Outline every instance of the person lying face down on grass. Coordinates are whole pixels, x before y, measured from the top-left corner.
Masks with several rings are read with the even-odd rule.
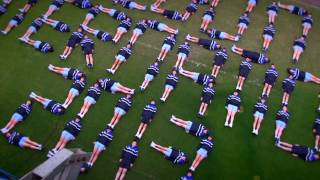
[[[165,84],[165,88],[161,98],[160,97],[160,101],[164,103],[167,99],[170,94],[176,87],[178,83],[179,79],[177,72],[174,67],[172,73],[168,74],[166,78]]]
[[[265,75],[264,82],[264,86],[262,94],[262,97],[269,97],[271,91],[274,85],[277,80],[278,76],[278,72],[275,65],[274,64],[270,64],[272,65],[266,70]]]
[[[210,83],[210,82],[214,82],[215,80],[215,78],[210,74],[211,75],[207,74],[201,73],[184,70],[181,66],[181,68],[179,68],[179,74],[191,79],[196,83],[200,85],[203,85],[204,86]]]
[[[57,115],[63,115],[65,112],[65,108],[59,102],[49,99],[42,97],[33,92],[31,92],[29,96],[31,99],[37,102],[38,102],[43,105],[43,108],[51,112],[52,114]]]
[[[127,94],[119,99],[114,109],[114,113],[112,118],[109,124],[107,125],[112,129],[116,128],[115,127],[123,116],[131,109],[132,105],[132,96],[131,94]]]
[[[260,127],[261,127],[261,123],[263,122],[264,118],[265,115],[268,109],[267,102],[266,104],[266,99],[262,98],[260,98],[258,102],[255,105],[253,111],[254,120],[253,125],[252,134],[257,135],[258,135]]]
[[[119,11],[115,9],[112,9],[106,8],[101,5],[99,5],[99,10],[102,12],[107,14],[112,17],[112,18],[121,22],[123,20],[127,19],[128,16],[123,12]]]
[[[135,90],[133,89],[131,89],[122,85],[118,82],[114,80],[107,78],[102,78],[98,80],[98,82],[103,90],[107,91],[113,94],[117,93],[118,92],[125,94],[132,94],[132,96],[135,92]]]
[[[30,114],[32,110],[32,106],[33,102],[31,100],[27,100],[27,101],[19,106],[11,117],[9,121],[6,125],[6,126],[1,129],[0,132],[3,133],[3,134],[8,132],[16,126],[16,124],[17,124],[24,121]]]
[[[172,50],[176,43],[176,36],[175,34],[171,34],[165,38],[163,42],[161,50],[158,56],[157,60],[163,62],[168,53],[168,52]]]
[[[234,119],[237,112],[240,112],[241,99],[238,91],[234,91],[231,95],[229,95],[225,104],[225,108],[227,109],[227,113],[226,120],[224,126],[232,128],[233,126]]]
[[[318,84],[320,84],[320,78],[317,77],[308,72],[303,71],[297,68],[287,68],[287,71],[289,75],[292,75],[294,80],[298,80],[304,82],[312,82]]]
[[[125,8],[130,9],[135,9],[145,11],[146,9],[146,5],[143,5],[138,3],[134,1],[126,0],[113,0],[111,1],[115,4],[118,4]]]
[[[295,88],[296,83],[295,80],[292,75],[289,75],[289,77],[285,78],[282,83],[283,94],[282,99],[282,104],[283,106],[287,106],[289,101],[290,96],[294,90]]]
[[[177,21],[181,21],[183,16],[180,12],[175,10],[163,9],[154,5],[151,5],[150,10],[153,12],[160,14],[169,19],[175,20]]]
[[[190,4],[188,4],[188,6],[186,8],[182,18],[183,21],[187,21],[189,18],[190,17],[195,14],[198,8],[198,5],[196,0],[192,0]]]
[[[238,79],[237,83],[236,90],[241,91],[242,91],[242,90],[244,83],[248,76],[252,68],[252,64],[250,59],[249,58],[245,58],[245,60],[244,58],[240,64],[239,69]]]
[[[301,7],[293,5],[289,5],[278,2],[277,4],[279,8],[284,9],[288,11],[293,14],[295,14],[301,16],[305,16],[309,14],[308,11]]]
[[[306,161],[306,162],[310,162],[319,161],[320,159],[319,151],[318,153],[316,150],[309,147],[296,144],[290,144],[286,142],[281,142],[276,146],[279,147],[281,149],[290,153],[294,156]]]
[[[275,137],[275,145],[279,145],[280,141],[281,141],[281,137],[283,133],[283,132],[287,125],[291,114],[288,110],[288,107],[286,106],[284,106],[277,112],[276,119],[275,123],[276,122]]]
[[[140,90],[143,91],[147,88],[150,82],[154,80],[153,79],[159,74],[160,67],[158,66],[160,66],[158,61],[155,62],[149,66],[147,70],[145,75],[144,80],[140,87]]]
[[[188,163],[188,158],[186,154],[182,151],[173,147],[169,146],[170,147],[165,147],[155,143],[155,142],[152,141],[150,145],[150,147],[161,153],[165,156],[165,159],[170,161],[174,164],[180,165],[184,165],[184,164]]]
[[[48,9],[47,12],[42,16],[45,17],[46,17],[46,18],[53,14],[53,13],[57,11],[61,8],[64,3],[64,0],[53,0],[51,4],[50,4]]]
[[[249,12],[245,11],[247,12],[243,13],[243,15],[239,17],[238,22],[238,26],[237,24],[238,28],[237,35],[236,34],[237,39],[240,39],[241,37],[247,29],[250,23],[250,21]]]
[[[319,151],[320,137],[320,116],[318,116],[315,120],[314,122],[312,131],[313,131],[315,138],[315,144],[314,148],[318,151]]]
[[[203,124],[190,121],[188,121],[175,117],[177,116],[172,115],[170,119],[170,123],[171,122],[176,125],[185,129],[186,133],[188,133],[197,137],[204,137],[208,135],[209,133],[209,131]]]
[[[100,83],[96,82],[88,89],[87,95],[84,99],[84,102],[82,107],[78,115],[81,118],[83,118],[88,111],[91,106],[97,103],[95,102],[100,98],[101,94],[102,88],[99,84]]]
[[[266,11],[266,12],[268,16],[268,20],[269,24],[273,23],[273,24],[275,23],[275,19],[278,13],[279,8],[277,2],[273,2],[267,6]]]
[[[71,3],[76,6],[82,9],[87,9],[92,7],[93,6],[90,0],[64,0],[67,2]]]
[[[21,148],[29,148],[33,150],[36,150],[41,151],[42,149],[42,145],[36,142],[31,140],[30,138],[23,135],[18,132],[14,131],[12,132],[8,132],[3,134],[6,139],[10,145],[11,144],[17,146]]]
[[[210,7],[206,10],[205,11],[202,18],[202,22],[200,28],[200,32],[206,32],[210,23],[213,22],[214,19],[216,15],[215,9],[214,7]]]
[[[93,35],[98,39],[104,42],[108,42],[112,40],[113,38],[113,36],[107,32],[106,32],[96,29],[91,28],[85,25],[80,25],[83,30]]]
[[[74,80],[72,81],[80,80],[82,78],[86,79],[86,77],[85,73],[78,69],[73,68],[61,67],[55,66],[51,64],[48,65],[48,70],[58,74],[62,76],[64,78],[68,80]]]
[[[309,14],[303,17],[302,21],[303,33],[302,32],[303,36],[307,36],[309,32],[313,25],[313,21],[312,14],[309,13]]]
[[[202,138],[198,147],[198,149],[196,153],[196,156],[189,169],[191,172],[195,172],[196,169],[203,160],[207,158],[209,153],[213,150],[214,146],[214,141],[213,136],[212,136],[208,134],[208,135]]]
[[[149,26],[149,28],[153,29],[157,31],[164,32],[162,31],[170,33],[171,34],[176,34],[176,36],[179,32],[179,30],[177,29],[172,28],[165,24],[157,20],[153,20],[149,19],[148,21],[147,19],[147,22]]]
[[[37,17],[31,24],[28,28],[24,35],[20,38],[28,38],[34,33],[35,33],[40,30],[40,29],[43,25],[43,21],[42,21],[41,17]]]
[[[83,173],[87,172],[90,168],[91,169],[101,153],[105,150],[111,142],[113,138],[113,132],[111,128],[107,127],[102,131],[100,132],[95,142],[93,143],[94,145],[92,153],[90,159],[81,167],[80,172]]]
[[[294,41],[293,46],[293,51],[292,60],[294,64],[298,63],[299,60],[306,47],[307,43],[306,45],[306,37],[304,36],[300,36],[302,37],[299,37]]]
[[[212,29],[206,29],[208,30],[204,31],[210,38],[212,38],[220,40],[226,40],[237,41],[240,39],[236,36],[234,36],[222,31],[220,31],[214,28],[210,28]]]
[[[61,60],[66,60],[76,46],[78,46],[83,38],[84,37],[83,30],[80,26],[77,30],[78,31],[73,32],[70,37],[62,54],[60,55],[59,56]]]
[[[177,58],[176,63],[174,67],[177,69],[181,68],[186,60],[188,59],[191,49],[191,45],[187,42],[185,42],[179,46],[177,53]]]
[[[83,25],[87,26],[89,23],[90,22],[102,11],[99,9],[100,5],[96,5],[92,7],[91,7],[89,11],[86,15],[84,21],[82,22],[82,26]]]
[[[49,53],[54,51],[54,49],[50,43],[49,45],[49,43],[37,40],[33,40],[29,38],[27,38],[21,37],[23,38],[19,38],[19,40],[33,47],[37,50],[41,52],[42,53]]]
[[[136,25],[135,29],[134,29],[131,37],[129,41],[129,43],[133,45],[138,39],[140,36],[144,34],[148,27],[147,20],[145,19],[143,19],[139,21],[136,24]]]
[[[220,44],[217,42],[213,40],[204,39],[193,36],[192,36],[189,34],[188,34],[185,39],[191,42],[196,43],[200,46],[208,50],[213,51],[218,50],[222,48]]]
[[[146,129],[154,118],[155,115],[157,111],[157,106],[155,101],[154,100],[150,100],[152,101],[145,106],[141,115],[141,122],[138,129],[136,134],[135,136],[139,139],[141,139]]]
[[[70,32],[70,28],[69,25],[68,25],[65,23],[61,21],[51,19],[44,17],[41,18],[41,19],[44,23],[49,25],[55,29],[56,30],[60,32]]]
[[[69,91],[66,99],[65,100],[65,101],[62,106],[66,109],[67,109],[72,102],[73,102],[74,98],[78,96],[82,93],[85,88],[86,84],[86,81],[84,77],[83,77],[79,80],[75,80],[71,86],[70,90]]]
[[[213,60],[212,69],[212,73],[210,74],[216,78],[218,75],[220,71],[220,70],[224,65],[228,59],[228,53],[226,48],[223,48],[217,51]]]
[[[204,116],[208,106],[211,104],[215,94],[215,88],[214,90],[213,83],[215,82],[210,82],[206,85],[205,85],[203,89],[201,94],[201,98],[200,100],[201,102],[198,114],[200,118]]]
[[[126,17],[126,19],[122,20],[121,21],[121,22],[118,27],[115,35],[113,39],[111,40],[115,43],[116,43],[120,40],[123,35],[129,31],[132,25],[132,19],[130,17]]]
[[[117,71],[121,64],[126,62],[130,57],[131,56],[133,47],[132,44],[128,43],[125,47],[123,47],[120,49],[115,57],[114,63],[113,64],[111,68],[106,69],[106,71],[112,74],[115,74],[116,70]]]
[[[259,53],[257,52],[244,49],[241,48],[236,46],[237,45],[233,45],[231,49],[232,51],[233,52],[242,56],[242,57],[252,59],[250,60],[254,63],[261,64],[265,64],[270,62],[270,59],[264,54]]]
[[[138,149],[138,144],[136,140],[133,140],[131,144],[127,145],[122,151],[122,153],[121,157],[119,161],[119,168],[116,175],[115,180],[123,180],[128,170],[129,170],[132,168],[135,161],[138,156],[139,148]]]
[[[77,117],[71,120],[67,123],[66,124],[63,131],[62,132],[60,138],[55,147],[48,152],[47,157],[49,158],[53,157],[56,153],[60,151],[71,141],[75,140],[78,135],[79,134],[82,127],[82,123],[81,120],[83,120],[79,117]]]
[[[276,32],[276,30],[273,24],[274,23],[270,23],[268,24],[264,27],[263,34],[262,34],[264,42],[263,43],[262,51],[266,52],[268,50],[271,43],[273,39]]]
[[[5,29],[0,32],[4,35],[7,35],[12,29],[16,27],[20,24],[21,24],[24,19],[25,14],[23,13],[17,13],[9,22]]]

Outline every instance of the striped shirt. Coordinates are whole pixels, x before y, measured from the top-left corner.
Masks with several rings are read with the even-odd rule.
[[[215,92],[214,88],[212,88],[208,86],[206,86],[202,91],[202,97],[209,97],[207,98],[212,99],[214,97],[215,93]]]
[[[190,13],[193,13],[197,11],[198,7],[198,5],[197,4],[192,2],[193,3],[191,3],[186,7],[186,11]]]
[[[273,37],[274,37],[276,30],[274,26],[272,25],[268,25],[264,27],[263,34],[266,35],[264,34],[269,35]]]
[[[248,26],[250,22],[250,20],[248,16],[240,16],[238,22],[239,24],[242,23],[246,24]]]
[[[127,17],[127,16],[124,12],[118,11],[116,10],[112,17],[113,18],[119,21],[125,20]]]
[[[194,135],[198,137],[202,137],[206,135],[208,133],[203,132],[208,129],[202,124],[197,123],[193,122],[192,123],[192,124],[190,128],[191,129],[186,130],[188,131],[186,132]]]
[[[279,110],[276,115],[276,120],[278,120],[282,121],[286,123],[288,123],[290,117],[290,113],[282,110]]]
[[[136,28],[140,29],[143,33],[145,32],[148,27],[148,24],[144,21],[142,20],[137,23],[136,24]]]
[[[150,104],[152,103],[148,104],[144,107],[142,114],[141,113],[142,120],[146,120],[147,121],[153,119],[157,111],[157,107],[156,104]]]
[[[208,15],[213,19],[211,20],[213,20],[216,14],[215,10],[211,10],[209,8],[207,11],[206,9],[203,15],[203,16]]]
[[[13,131],[7,139],[9,143],[15,145],[19,146],[19,143],[22,138],[24,137],[26,137],[18,132]]]
[[[71,88],[73,88],[79,91],[79,94],[82,93],[85,87],[86,83],[85,81],[77,80],[75,80],[72,85]]]
[[[132,49],[131,48],[123,47],[122,47],[117,54],[120,55],[124,56],[126,58],[124,59],[128,59],[131,55],[132,53]]]
[[[294,46],[298,46],[304,49],[306,48],[306,40],[301,38],[299,38],[295,40],[293,44]]]
[[[123,97],[122,97],[119,99],[117,104],[116,107],[118,107],[122,109],[127,112],[128,112],[132,105],[132,99],[125,96]]]
[[[44,53],[48,53],[51,48],[52,48],[50,44],[46,42],[41,42],[41,44],[39,46],[38,50]]]
[[[138,156],[138,150],[139,152],[138,146],[133,146],[130,144],[131,145],[127,145],[122,151],[122,153],[121,157],[122,161],[127,162],[131,164],[133,164],[135,160]]]
[[[177,84],[179,79],[177,75],[170,74],[168,75],[167,75],[166,79],[165,84],[173,86],[175,88]]]
[[[43,22],[41,19],[42,18],[37,18],[31,23],[31,27],[32,26],[38,31],[40,28],[41,26],[42,28]]]
[[[241,98],[238,96],[236,96],[232,94],[228,96],[226,103],[226,105],[230,105],[229,104],[237,106],[239,108],[241,104]]]
[[[188,44],[181,44],[178,49],[178,53],[183,53],[187,55],[188,56],[191,50],[191,46]]]
[[[158,26],[160,22],[156,20],[148,20],[149,27],[153,29],[157,30]]]
[[[250,71],[252,68],[252,64],[249,62],[245,60],[243,60],[240,65],[240,68],[248,68]]]
[[[89,13],[93,15],[95,17],[101,12],[99,8],[96,7],[92,7],[89,11]]]
[[[108,78],[104,78],[106,79],[102,79],[98,80],[102,82],[100,82],[100,86],[106,91],[112,91],[110,90],[111,88],[114,84],[115,83],[117,82],[113,80]]]
[[[276,4],[271,4],[267,6],[266,10],[269,11],[273,11],[277,13],[279,8]]]
[[[207,150],[207,152],[210,152],[214,147],[214,142],[207,139],[208,138],[203,138],[200,143],[199,148],[200,149],[201,148]]]
[[[81,43],[81,47],[84,47],[88,45],[93,46],[94,44],[93,40],[89,38],[85,38],[81,41],[80,45]]]
[[[148,74],[155,76],[158,74],[159,74],[159,66],[154,64],[152,64],[148,67],[147,71],[147,75]]]
[[[79,134],[82,127],[81,120],[72,120],[68,122],[65,126],[64,130],[68,132],[74,136],[77,136]]]
[[[259,112],[263,114],[265,114],[266,113],[268,109],[267,105],[261,102],[257,102],[254,107],[254,113],[258,111]]]
[[[132,25],[132,20],[130,18],[122,20],[119,26],[120,27],[122,27],[126,29],[127,30],[129,30]]]
[[[98,142],[99,142],[105,146],[108,146],[109,144],[113,139],[113,134],[112,130],[111,130],[107,128],[105,129],[101,132],[99,134],[97,139],[95,140]]]
[[[304,16],[302,20],[302,24],[307,23],[311,25],[312,27],[313,23],[313,18],[308,16]]]
[[[101,94],[101,90],[100,87],[91,86],[88,90],[87,95],[88,96],[92,97],[93,99],[98,100]]]
[[[64,0],[55,0],[50,4],[54,5],[59,8],[64,4]]]
[[[265,73],[265,79],[269,78],[270,80],[271,78],[274,79],[274,82],[276,80],[278,76],[278,72],[276,68],[273,68],[271,67],[267,69]]]
[[[167,44],[170,45],[171,49],[170,47],[171,51],[174,46],[175,46],[176,42],[176,38],[174,37],[169,36],[167,37],[166,37],[163,43],[163,44]]]

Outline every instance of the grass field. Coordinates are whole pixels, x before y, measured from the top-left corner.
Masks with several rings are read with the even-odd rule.
[[[243,112],[237,115],[234,128],[224,129],[225,112],[224,105],[227,95],[235,89],[240,57],[230,53],[230,57],[217,81],[215,98],[204,119],[197,119],[201,87],[188,79],[181,77],[177,88],[170,96],[165,104],[160,104],[156,117],[141,140],[139,157],[133,168],[127,175],[127,179],[176,179],[185,174],[190,164],[182,166],[174,166],[161,155],[148,147],[152,140],[164,145],[170,145],[180,148],[193,160],[200,139],[187,134],[181,129],[168,122],[172,113],[179,117],[203,123],[214,132],[216,145],[214,150],[195,172],[195,179],[283,179],[318,179],[320,163],[306,163],[274,147],[273,140],[275,114],[280,106],[282,93],[281,82],[287,75],[285,69],[291,66],[292,42],[301,32],[301,18],[281,10],[276,20],[277,35],[267,54],[278,67],[280,76],[269,100],[269,110],[258,137],[253,137],[251,133],[252,121],[252,108],[261,92],[264,75],[267,66],[255,64],[241,94],[243,102]],[[149,30],[137,42],[132,56],[126,64],[122,65],[116,75],[112,76],[104,71],[112,65],[116,52],[129,40],[131,33],[127,33],[117,46],[94,39],[96,45],[94,70],[88,70],[85,65],[85,61],[79,47],[75,50],[66,62],[60,62],[58,56],[63,50],[70,33],[62,34],[45,25],[33,38],[47,41],[54,45],[55,52],[44,55],[21,43],[17,40],[26,30],[32,20],[46,11],[50,1],[42,0],[27,15],[23,23],[8,35],[0,37],[0,127],[5,125],[15,109],[28,98],[28,94],[33,91],[47,97],[63,102],[72,82],[46,70],[49,63],[60,66],[79,68],[87,73],[89,86],[100,77],[112,77],[128,87],[137,89],[143,80],[146,69],[157,57],[162,41],[167,34]],[[32,113],[26,121],[17,126],[16,130],[43,144],[47,150],[41,152],[21,149],[7,144],[4,138],[0,138],[0,167],[16,175],[21,176],[45,160],[47,151],[55,145],[65,124],[79,111],[86,93],[82,93],[69,108],[64,116],[57,117],[42,109],[41,105],[35,104]],[[162,93],[164,80],[175,62],[177,46],[175,47],[161,67],[161,73],[144,93],[136,93],[133,107],[116,127],[114,140],[98,160],[93,169],[87,174],[80,177],[80,179],[114,179],[122,148],[132,140],[140,122],[140,114],[145,104],[153,98],[158,100]],[[317,115],[315,111],[318,104],[317,94],[320,89],[317,85],[298,82],[289,104],[289,110],[293,115],[283,136],[283,140],[313,147],[314,139],[311,131],[312,123]],[[68,148],[79,147],[87,151],[92,151],[92,143],[111,118],[114,106],[121,95],[104,93],[95,106],[91,108],[85,118],[82,131],[76,140],[68,145]],[[282,3],[293,3],[303,6],[313,13],[315,23],[308,38],[308,46],[297,67],[319,76],[319,71],[320,13],[319,9],[294,1],[286,0]],[[197,13],[186,23],[172,21],[153,13],[125,9],[117,5],[115,8],[126,12],[136,21],[142,18],[151,18],[158,19],[173,27],[179,28],[178,44],[182,43],[187,32],[202,37],[207,37],[199,32],[202,14],[207,6],[201,6]],[[254,10],[251,16],[251,24],[238,45],[245,48],[260,51],[262,44],[261,32],[268,19],[264,9],[272,0],[263,0]],[[239,16],[245,9],[246,0],[222,0],[217,9],[217,16],[212,26],[232,34],[237,32],[236,24]],[[213,53],[193,44],[190,60],[183,68],[190,70],[210,74]],[[53,19],[63,20],[75,29],[82,21],[87,11],[65,3],[61,10],[52,15]],[[89,24],[93,27],[114,33],[118,23],[105,14],[101,14]],[[16,0],[11,4],[7,13],[0,18],[0,27],[4,28],[9,20],[25,2]],[[169,0],[163,7],[183,11],[189,0]],[[111,1],[92,0],[107,7],[112,7]],[[225,47],[231,47],[232,42],[220,41]],[[150,5],[154,1],[148,0],[139,2]]]

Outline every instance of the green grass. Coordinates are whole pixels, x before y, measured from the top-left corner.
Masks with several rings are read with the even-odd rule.
[[[273,146],[274,118],[281,101],[281,82],[286,75],[285,69],[291,66],[292,42],[301,32],[301,18],[281,10],[276,21],[277,34],[268,55],[278,67],[280,74],[279,80],[272,92],[269,103],[269,110],[258,137],[251,136],[252,108],[261,92],[264,73],[267,66],[255,65],[244,87],[242,98],[244,111],[237,115],[234,128],[226,130],[223,126],[226,113],[224,107],[226,97],[235,87],[240,57],[230,53],[230,57],[218,79],[216,87],[217,93],[213,103],[209,108],[206,118],[200,120],[195,116],[198,110],[201,88],[190,80],[182,77],[177,88],[170,96],[166,104],[159,104],[159,110],[155,119],[147,130],[140,144],[140,153],[133,169],[127,175],[127,179],[176,179],[185,173],[190,165],[176,166],[163,159],[162,155],[149,148],[149,143],[153,140],[161,144],[174,146],[184,150],[192,160],[200,140],[186,133],[181,129],[169,123],[169,117],[174,114],[185,119],[192,119],[208,126],[215,135],[215,148],[206,160],[200,165],[195,174],[195,179],[316,179],[319,173],[320,163],[307,163],[295,158]],[[59,62],[58,55],[62,52],[70,33],[60,33],[45,25],[33,38],[48,41],[55,46],[55,53],[45,55],[35,51],[29,47],[18,42],[17,38],[23,34],[33,19],[46,11],[50,1],[40,1],[27,15],[25,21],[8,35],[0,37],[0,50],[1,54],[0,69],[0,126],[4,126],[20,103],[26,100],[29,93],[34,91],[44,96],[63,102],[71,83],[47,70],[47,65],[51,63],[59,66],[76,67],[86,71],[88,78],[88,86],[101,77],[112,77],[127,86],[138,89],[148,65],[154,61],[159,52],[163,39],[167,34],[149,30],[138,40],[132,56],[127,63],[121,66],[118,73],[113,76],[105,73],[105,69],[112,65],[115,53],[130,39],[131,32],[125,35],[117,45],[103,43],[95,38],[96,48],[94,56],[95,65],[93,70],[88,70],[79,47],[75,50],[67,62]],[[17,126],[16,130],[45,145],[46,151],[40,153],[8,145],[4,139],[0,138],[0,167],[16,175],[21,176],[45,160],[47,151],[55,145],[65,124],[79,111],[86,93],[82,93],[74,102],[64,116],[57,117],[42,109],[41,105],[35,104],[32,113],[26,121]],[[80,177],[80,179],[110,179],[114,178],[122,148],[132,140],[140,122],[140,114],[145,104],[153,98],[158,99],[162,94],[165,77],[175,62],[177,46],[175,47],[161,67],[161,73],[144,93],[136,93],[133,107],[116,127],[114,140],[100,157],[92,170],[87,174]],[[311,132],[312,124],[317,114],[314,109],[318,106],[317,94],[319,90],[317,85],[298,82],[290,102],[289,109],[293,114],[282,139],[289,142],[313,146],[314,138]],[[80,147],[87,151],[92,151],[92,142],[112,117],[114,105],[120,96],[104,93],[96,105],[92,107],[85,118],[82,131],[75,141],[69,144],[67,148]],[[306,6],[314,15],[315,24],[308,38],[308,46],[297,67],[319,76],[320,64],[318,60],[320,56],[319,46],[320,38],[320,10]],[[126,9],[116,6],[130,15],[136,21],[142,18],[155,18],[179,29],[178,44],[182,42],[187,33],[203,37],[207,37],[199,32],[201,16],[207,6],[201,6],[197,13],[186,23],[172,21],[153,13]],[[232,34],[237,32],[236,24],[239,16],[245,8],[245,0],[223,0],[217,9],[217,16],[212,26]],[[251,14],[251,24],[238,46],[254,50],[260,50],[262,43],[261,32],[267,20],[264,7],[272,0],[261,1]],[[185,64],[185,69],[206,73],[211,73],[212,53],[193,44],[190,59],[204,65],[199,67],[189,62]],[[71,25],[74,30],[83,19],[88,10],[81,10],[66,3],[52,18],[62,20]],[[114,33],[118,22],[101,13],[89,26]],[[7,13],[0,18],[1,29],[3,28],[18,9],[23,6],[24,1],[13,1]],[[188,2],[187,0],[169,0],[163,7],[183,11]],[[105,7],[112,7],[110,1],[100,1]],[[231,47],[232,42],[222,41],[223,46]],[[152,1],[138,1],[150,5]],[[288,0],[283,3],[298,3]]]

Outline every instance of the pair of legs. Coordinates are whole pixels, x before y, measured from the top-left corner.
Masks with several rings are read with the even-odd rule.
[[[214,65],[212,71],[211,75],[215,77],[217,77],[220,71],[221,67],[222,66]]]
[[[51,4],[48,9],[46,13],[42,16],[47,17],[48,17],[54,13],[54,12],[59,10],[60,9],[56,6]]]
[[[204,115],[207,109],[208,105],[207,103],[201,102],[198,114],[202,116]]]
[[[23,8],[19,9],[20,12],[27,13],[33,5],[28,3],[26,3]]]
[[[113,39],[113,42],[117,43],[123,35],[123,34],[127,32],[124,28],[120,27],[116,29],[118,30],[117,31]]]
[[[100,31],[89,27],[85,24],[81,24],[82,29],[91,34],[95,35]]]
[[[160,22],[161,26],[162,24],[161,31],[169,32],[167,33],[174,34],[178,34],[178,29],[174,29],[165,24],[161,23]]]
[[[209,25],[213,20],[210,18],[212,17],[208,18],[205,17],[209,15],[205,15],[202,19],[202,24],[201,22],[200,30],[206,31]]]
[[[226,127],[232,127],[233,125],[233,121],[234,123],[235,116],[237,112],[238,111],[234,109],[235,107],[236,106],[232,107],[229,106],[234,106],[229,104],[227,108],[227,114],[225,124]]]
[[[274,134],[275,138],[276,139],[280,140],[281,137],[284,129],[284,127],[276,126],[275,135]]]
[[[74,90],[71,89],[68,94],[66,99],[62,106],[66,109],[67,109],[69,105],[73,102],[74,99],[77,95],[72,92]]]
[[[167,55],[170,50],[170,49],[171,48],[166,46],[170,46],[165,44],[162,46],[162,47],[157,59],[161,61],[163,61]]]
[[[109,124],[108,123],[109,128],[110,126],[113,130],[114,128],[118,123],[123,115],[115,110],[114,113],[114,114]]]
[[[220,1],[221,0],[212,0],[211,4],[212,5],[210,6],[217,7]]]
[[[292,152],[293,145],[285,142],[279,142],[278,147],[288,152]]]
[[[5,133],[9,132],[9,131],[15,127],[17,123],[18,124],[20,121],[16,119],[15,120],[15,116],[12,116],[11,118],[4,128],[1,129],[0,132]]]
[[[129,41],[132,45],[133,44],[138,40],[139,36],[143,35],[142,34],[142,31],[138,29],[135,29],[133,32],[133,33]],[[138,32],[139,31],[141,32]]]
[[[237,84],[236,89],[238,90],[242,90],[243,85],[245,80],[246,80],[246,77],[240,76],[239,75]]]
[[[313,133],[315,134],[315,147],[314,145],[315,149],[319,150],[320,139],[320,135],[316,133],[316,129],[313,129]]]
[[[124,94],[134,94],[134,91],[136,90],[128,88],[120,84],[118,84],[116,92],[120,92]]]
[[[158,151],[159,152],[163,153],[162,154],[166,155],[166,153],[169,148],[170,147],[165,147],[155,143],[155,142],[152,141],[150,145],[150,147],[151,147]]]
[[[52,101],[49,99],[45,98],[38,95],[33,92],[30,92],[32,93],[28,96],[31,98],[36,101],[40,103],[44,106],[47,104],[45,103]]]
[[[123,62],[119,59],[118,60],[118,56],[116,56],[116,58],[111,68],[107,70],[109,71],[108,72],[112,73],[113,75],[115,73]]]
[[[27,137],[26,138],[23,144],[22,143],[22,147],[29,148],[35,150],[42,150],[42,145],[36,142],[31,140]]]
[[[233,52],[242,56],[243,54],[244,49],[240,48],[235,45],[233,45],[231,49]]]
[[[27,38],[18,38],[25,43],[34,47],[34,46],[37,42],[38,41]]]
[[[166,2],[166,0],[156,0],[155,4],[154,2],[153,5],[154,7],[158,8],[161,4]]]
[[[139,138],[140,139],[141,139],[143,134],[144,134],[145,131],[148,126],[148,124],[141,122],[137,131],[136,135],[135,136]]]
[[[78,117],[79,115],[82,119],[88,111],[92,104],[92,103],[85,99],[84,102],[84,103],[79,113],[78,112]]]
[[[193,14],[187,11],[185,11],[182,18],[183,21],[187,21],[188,19],[188,18]]]
[[[142,89],[140,90],[145,90],[151,81],[147,79],[144,79],[144,80],[140,87]]]
[[[170,119],[170,122],[174,123],[176,125],[185,129],[190,123],[190,121],[186,121],[182,119],[178,118],[173,115],[172,115]]]
[[[175,67],[178,68],[178,69],[182,67],[187,58],[187,56],[183,53],[179,53],[176,61]]]
[[[189,168],[191,171],[195,171],[195,170],[199,165],[202,161],[203,159],[204,161],[205,157],[197,153],[197,154],[193,162],[192,163],[191,167]]]
[[[246,8],[246,11],[250,13],[250,11],[251,13],[253,9],[256,5],[256,2],[252,2],[255,0],[250,0],[250,2],[249,0]]]
[[[270,44],[272,41],[272,40],[271,36],[267,35],[263,35],[264,42],[263,43],[263,49],[266,50],[269,48]]]
[[[256,134],[257,136],[262,122],[263,121],[263,117],[255,116],[254,115],[253,129],[252,133]]]
[[[64,74],[67,70],[68,71],[69,68],[67,68],[55,66],[51,64],[49,64],[48,69],[51,71],[61,75],[64,76]]]
[[[306,36],[307,36],[311,28],[311,26],[307,25],[303,25],[303,35]]]
[[[277,13],[273,11],[269,11],[267,12],[268,16],[268,20],[269,24],[272,23],[274,24],[275,23],[275,19],[277,15]]]
[[[28,39],[32,34],[36,32],[35,30],[34,32],[35,28],[30,26],[27,31],[26,31],[22,37],[23,38]]]
[[[103,150],[100,149],[95,146],[94,146],[91,156],[88,162],[87,163],[91,168],[96,161],[100,154]]]
[[[90,13],[88,13],[82,23],[82,25],[83,25],[87,26],[92,19],[94,19],[94,16]]]
[[[289,97],[290,99],[290,94],[286,92],[284,92],[283,95],[282,100],[282,104],[287,105],[288,105]]]
[[[238,25],[238,30],[237,34],[240,35],[242,35],[245,31],[247,29],[247,25],[246,25],[242,23],[241,23],[239,24]]]
[[[293,9],[293,5],[281,4],[283,3],[278,2],[278,7],[286,10],[291,11]]]
[[[92,53],[89,53],[85,54],[86,63],[89,68],[91,68],[93,65],[93,54]]]
[[[119,168],[116,175],[115,180],[123,180],[126,174],[128,169],[120,167]]]
[[[294,50],[292,58],[292,60],[298,62],[298,60],[299,60],[301,55],[303,51],[302,49],[301,51],[302,48],[294,46],[293,48]]]
[[[53,27],[57,26],[56,25],[57,23],[58,25],[59,21],[51,19],[45,18],[40,19],[45,23]]]
[[[17,27],[18,25],[17,21],[16,21],[12,19],[12,21],[11,19],[5,29],[1,31],[4,35],[5,35],[10,32],[13,28]]]
[[[67,58],[71,53],[73,49],[74,48],[67,45],[64,50],[63,53],[59,56],[62,57],[65,59],[67,59]]]
[[[179,70],[179,74],[180,74],[191,79],[196,80],[197,80],[197,77],[195,77],[199,75],[199,73],[195,72],[193,72],[185,70],[181,67]]]
[[[264,86],[262,94],[262,96],[266,96],[269,97],[271,91],[273,86],[267,83],[265,83]]]
[[[161,98],[159,99],[163,102],[165,102],[168,97],[173,89],[170,85],[168,86],[169,85],[165,85],[165,89],[163,93]]]

